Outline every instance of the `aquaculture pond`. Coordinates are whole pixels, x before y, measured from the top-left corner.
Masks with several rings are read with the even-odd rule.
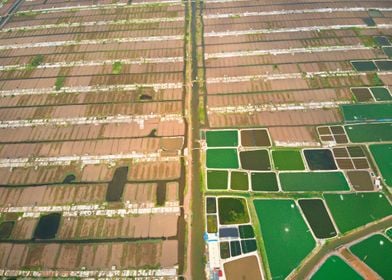
[[[387,101],[392,100],[392,97],[388,89],[389,88],[381,87],[372,87],[370,89],[376,101]]]
[[[231,241],[230,244],[230,253],[232,257],[233,257],[237,256],[241,254],[241,250],[240,241]]]
[[[273,151],[272,152],[272,156],[274,164],[275,169],[278,170],[304,170],[305,168],[301,155],[301,152],[298,150],[275,150]]]
[[[207,232],[210,233],[217,233],[218,228],[218,224],[217,217],[216,215],[207,215]]]
[[[239,228],[240,237],[243,239],[249,238],[253,238],[255,236],[254,233],[253,227],[250,225],[240,225]]]
[[[373,97],[369,89],[370,88],[351,88],[351,90],[355,98],[358,102],[366,102],[373,101]]]
[[[340,232],[345,233],[356,228],[364,225],[392,214],[392,208],[386,197],[381,193],[359,193],[335,194],[324,194],[327,205]]]
[[[379,46],[390,46],[391,44],[388,39],[387,37],[383,36],[375,36],[374,39],[375,43]]]
[[[338,171],[332,172],[283,172],[279,173],[279,177],[282,189],[286,191],[340,191],[350,190],[348,184],[343,173]]]
[[[243,255],[244,254],[255,251],[257,250],[257,246],[256,241],[255,239],[250,239],[246,240],[241,240],[241,246]]]
[[[112,180],[109,182],[108,187],[106,194],[106,201],[112,202],[116,201],[120,201],[123,193],[124,187],[127,181],[128,169],[127,165],[123,167],[120,167],[115,170]]]
[[[251,175],[251,186],[253,191],[277,191],[279,190],[278,186],[277,177],[275,173],[273,172],[252,172]]]
[[[368,171],[360,170],[356,170],[354,171],[347,171],[347,176],[351,184],[355,190],[360,191],[370,191],[374,189],[373,181]]]
[[[219,218],[220,224],[226,225],[227,224],[240,224],[249,222],[249,217],[245,199],[241,198],[219,197],[218,202]]]
[[[345,127],[346,131],[349,138],[351,142],[356,143],[373,142],[392,141],[392,123],[376,123],[374,124],[369,124],[347,125]]]
[[[379,71],[391,71],[392,69],[392,61],[388,60],[377,60],[379,61],[375,61],[376,66],[381,70]]]
[[[300,263],[312,250],[315,246],[315,242],[294,200],[265,199],[261,200],[254,200],[254,204],[261,229],[262,236],[264,243],[271,274],[273,279],[285,279],[293,269],[295,269]]]
[[[206,210],[208,214],[211,214],[216,213],[217,209],[216,208],[216,198],[214,197],[207,197],[206,200]]]
[[[375,144],[369,146],[370,151],[374,158],[383,178],[385,183],[390,187],[392,187],[392,144]]]
[[[340,105],[343,112],[344,119],[347,121],[357,122],[372,121],[381,121],[392,120],[392,103],[381,103],[379,104],[354,104]]]
[[[5,239],[9,238],[12,232],[13,228],[15,224],[15,222],[13,221],[7,221],[0,223],[0,239]]]
[[[231,177],[230,186],[232,190],[239,190],[246,191],[249,189],[248,174],[247,172],[236,171],[232,171],[231,173]]]
[[[59,227],[61,218],[61,214],[59,213],[54,213],[50,214],[41,216],[34,232],[33,237],[35,239],[51,239],[55,238],[56,235]]]
[[[263,129],[257,129],[253,130],[242,130],[241,133],[241,145],[245,147],[267,147],[271,146],[271,143],[267,130]]]
[[[229,242],[221,242],[220,245],[220,255],[222,259],[225,259],[230,257],[230,249]]]
[[[392,275],[392,267],[391,263],[392,257],[392,242],[387,238],[383,235],[379,234],[375,234],[356,244],[350,247],[350,251],[365,263],[384,279],[391,279]]]
[[[207,146],[210,147],[237,147],[238,145],[238,131],[236,130],[215,130],[213,131],[206,131],[206,138]]]
[[[242,168],[248,170],[253,170],[257,171],[264,170],[269,170],[271,169],[269,157],[268,152],[267,150],[255,150],[253,151],[244,151],[240,152],[240,156],[241,164]]]
[[[208,189],[227,189],[228,181],[228,171],[220,170],[207,170],[207,185]]]
[[[355,70],[362,72],[365,71],[376,71],[378,70],[374,62],[372,61],[351,61],[351,63]]]
[[[303,213],[304,213],[306,219],[311,227],[313,232],[316,237],[321,239],[334,237],[337,233],[327,211],[323,202],[321,199],[303,199],[298,201]]]
[[[310,170],[335,170],[337,169],[332,152],[328,149],[310,149],[308,150],[304,150],[304,155],[308,164]]]
[[[217,168],[224,169],[224,168],[228,169],[230,168],[235,169],[239,168],[238,158],[237,153],[237,149],[207,149],[207,157],[206,164],[208,168]]]
[[[311,278],[311,280],[326,280],[337,279],[358,280],[364,279],[350,266],[338,256],[333,255],[328,258],[314,274]]]
[[[382,48],[383,52],[390,58],[392,58],[392,47],[390,46],[385,46],[383,47]]]

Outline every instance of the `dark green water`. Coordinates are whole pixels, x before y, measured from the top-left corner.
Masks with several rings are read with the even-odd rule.
[[[299,201],[300,206],[313,232],[317,238],[330,238],[337,235],[337,233],[331,220],[325,207],[322,200],[318,199],[304,199]]]
[[[59,213],[54,213],[42,216],[41,217],[34,232],[34,239],[54,239],[58,230],[61,218],[61,214]]]

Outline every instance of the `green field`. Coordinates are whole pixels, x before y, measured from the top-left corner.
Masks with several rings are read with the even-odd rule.
[[[283,190],[286,191],[338,191],[349,190],[348,184],[342,172],[335,171],[333,172],[285,172],[279,173],[280,182]]]
[[[249,223],[249,216],[247,208],[245,199],[241,198],[218,197],[218,202],[219,216],[220,224],[224,225],[229,224],[234,224]]]
[[[206,164],[208,168],[231,168],[235,169],[239,168],[239,164],[238,160],[237,149],[207,149],[207,157]]]
[[[381,121],[392,120],[392,103],[384,103],[382,104],[358,104],[342,105],[341,108],[343,112],[344,119],[347,121],[354,121],[358,122],[367,121]]]
[[[392,123],[377,123],[375,124],[369,124],[347,125],[346,124],[345,129],[349,138],[351,142],[356,143],[373,142],[392,141]]]
[[[390,187],[392,187],[392,144],[377,144],[373,145],[369,146],[370,151],[374,158],[383,178],[385,183]]]
[[[298,150],[273,150],[272,153],[274,164],[276,170],[304,170],[305,168],[301,155],[300,151]]]
[[[210,189],[227,189],[228,179],[228,171],[227,171],[207,170],[207,188]]]
[[[350,247],[351,252],[359,258],[364,262],[384,279],[391,279],[392,275],[392,267],[391,263],[392,259],[392,242],[384,236],[380,234],[376,234]]]
[[[364,278],[359,275],[356,271],[338,256],[332,255],[326,260],[311,278],[311,280],[322,280],[339,279],[360,280]]]
[[[300,263],[312,250],[315,246],[315,242],[298,208],[293,200],[255,200],[254,203],[264,242],[268,261],[271,273],[273,279],[285,279]]]
[[[210,147],[237,147],[238,145],[238,131],[236,130],[217,130],[215,131],[206,131],[206,136],[207,146]]]
[[[345,233],[356,228],[364,225],[392,214],[392,208],[386,197],[381,193],[351,193],[349,194],[324,194],[325,199],[329,209],[337,226],[342,233]]]

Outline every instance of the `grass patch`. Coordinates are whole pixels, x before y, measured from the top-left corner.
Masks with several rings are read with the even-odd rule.
[[[55,90],[58,91],[64,86],[65,78],[64,76],[58,76],[56,79],[55,86]]]
[[[122,63],[119,61],[117,61],[113,63],[112,68],[112,73],[116,75],[121,74],[122,70]]]
[[[371,73],[367,74],[367,77],[369,81],[372,86],[380,86],[384,85],[384,84],[380,78],[377,73]]]
[[[32,70],[36,68],[43,63],[44,57],[44,56],[39,54],[39,55],[34,56],[31,60],[29,64],[27,66],[27,70]]]

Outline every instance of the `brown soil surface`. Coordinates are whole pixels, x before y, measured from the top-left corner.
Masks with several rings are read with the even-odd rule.
[[[245,280],[262,280],[261,272],[257,258],[254,256],[250,256],[231,261],[224,264],[224,270],[226,279],[231,280],[236,280],[240,279]]]
[[[166,185],[166,201],[178,201],[179,197],[178,195],[179,191],[179,183],[177,182],[168,182]]]
[[[13,227],[11,238],[16,239],[31,239],[33,235],[33,233],[38,222],[38,219],[22,218],[21,220],[17,221],[16,222],[14,228]]]
[[[271,142],[268,135],[268,131],[266,130],[242,130],[240,134],[241,134],[241,145],[246,147],[265,146],[271,146]]]
[[[128,201],[131,203],[149,203],[147,202],[155,203],[156,199],[156,192],[157,184],[155,183],[141,183],[139,184],[126,184],[124,188],[123,197],[122,201],[123,200],[124,202]]]

